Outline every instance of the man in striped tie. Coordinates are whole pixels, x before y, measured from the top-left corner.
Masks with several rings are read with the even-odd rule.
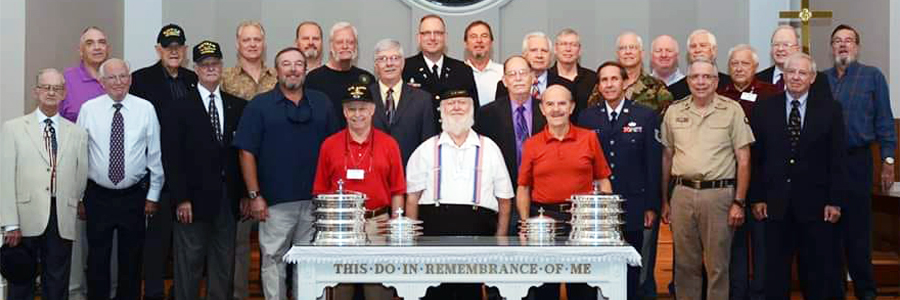
[[[46,69],[38,72],[37,83],[32,91],[39,107],[34,112],[4,123],[2,129],[3,143],[0,164],[0,223],[5,241],[2,266],[23,264],[35,268],[40,260],[42,299],[66,299],[71,259],[72,244],[75,237],[76,208],[84,191],[87,173],[87,133],[69,121],[61,117],[58,112],[59,104],[66,94],[65,81],[62,73],[54,69]],[[34,299],[34,273],[17,270],[10,275],[4,268],[3,272],[10,284],[9,299]],[[30,261],[7,261],[6,251],[17,248],[21,252],[25,252]]]
[[[79,113],[78,124],[88,132],[89,167],[87,188],[84,201],[89,249],[88,260],[88,299],[108,299],[110,279],[109,267],[113,234],[117,233],[119,261],[117,299],[139,299],[141,290],[140,279],[141,258],[147,218],[151,218],[157,209],[157,203],[164,181],[161,155],[159,122],[153,105],[148,101],[128,93],[131,85],[131,76],[127,62],[114,58],[102,63],[100,70],[100,79],[106,93],[85,103]]]

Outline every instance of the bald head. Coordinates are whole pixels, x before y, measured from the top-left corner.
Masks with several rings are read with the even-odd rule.
[[[672,37],[668,35],[661,35],[654,39],[651,45],[651,69],[660,74],[672,74],[678,66],[679,47],[677,41]]]

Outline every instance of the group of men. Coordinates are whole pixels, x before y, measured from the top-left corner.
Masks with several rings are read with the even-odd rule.
[[[384,38],[375,45],[374,74],[357,67],[358,31],[351,23],[338,22],[328,32],[329,56],[324,60],[322,28],[315,22],[301,22],[296,29],[295,45],[276,52],[273,67],[265,66],[266,32],[259,22],[241,22],[236,31],[237,65],[225,69],[222,49],[215,41],[201,41],[192,48],[193,71],[182,66],[188,49],[185,31],[174,23],[161,28],[157,40],[158,63],[133,72],[124,60],[109,57],[109,44],[102,30],[89,26],[80,37],[80,64],[61,73],[53,68],[40,71],[33,92],[38,109],[3,125],[0,220],[4,234],[3,269],[11,284],[10,299],[33,299],[36,264],[40,264],[42,299],[140,299],[142,273],[144,299],[164,298],[163,276],[173,240],[174,299],[196,299],[205,275],[208,299],[245,299],[248,295],[249,235],[254,222],[258,222],[262,282],[265,299],[287,299],[288,283],[284,255],[293,243],[311,241],[314,231],[313,197],[344,187],[366,193],[366,231],[375,234],[375,224],[396,216],[401,207],[409,218],[422,219],[425,235],[517,235],[517,223],[541,211],[553,218],[569,220],[569,195],[595,190],[626,197],[625,240],[644,256],[643,267],[628,268],[628,299],[656,298],[654,270],[659,222],[670,223],[674,242],[674,293],[682,299],[789,299],[792,258],[797,254],[804,294],[810,299],[843,299],[843,270],[838,258],[844,250],[858,299],[875,299],[871,260],[871,143],[879,143],[882,160],[881,187],[892,184],[896,141],[885,79],[879,69],[856,62],[861,38],[856,30],[843,24],[832,32],[834,67],[821,73],[808,55],[799,52],[798,35],[790,25],[776,28],[771,41],[772,67],[757,74],[758,54],[748,45],[737,45],[728,52],[728,75],[717,71],[717,41],[711,32],[697,29],[687,38],[686,75],[678,68],[678,41],[664,34],[651,41],[650,70],[644,70],[642,37],[629,31],[615,39],[615,58],[592,70],[580,66],[582,47],[578,32],[565,28],[552,39],[540,31],[524,36],[521,55],[512,55],[501,64],[491,60],[494,35],[489,23],[475,20],[464,31],[465,61],[446,56],[446,25],[440,16],[428,15],[420,19],[417,36],[419,53],[407,58],[399,41]],[[481,299],[481,284],[456,284],[430,288],[425,299]],[[340,284],[329,293],[336,299],[351,299],[357,287],[366,299],[393,299],[393,291],[379,285]],[[584,284],[567,284],[568,299],[596,298],[597,290]],[[559,299],[560,284],[546,284],[529,292],[532,299]]]

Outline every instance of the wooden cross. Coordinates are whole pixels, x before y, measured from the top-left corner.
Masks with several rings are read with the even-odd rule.
[[[779,12],[779,18],[794,19],[800,18],[802,25],[802,48],[803,52],[809,54],[810,52],[810,41],[809,20],[815,18],[832,18],[832,11],[811,11],[809,8],[809,0],[801,0],[801,10],[797,11],[783,11]]]

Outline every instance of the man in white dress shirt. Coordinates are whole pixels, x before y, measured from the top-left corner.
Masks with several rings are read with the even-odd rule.
[[[423,220],[423,234],[429,236],[454,235],[490,235],[503,236],[507,234],[511,202],[514,192],[504,160],[499,148],[490,138],[483,136],[471,129],[474,122],[474,102],[466,90],[449,90],[438,95],[443,132],[425,141],[412,153],[407,166],[407,194],[406,210],[408,217]],[[429,289],[424,299],[481,299],[481,284],[445,284],[439,287]]]
[[[140,299],[140,270],[146,219],[156,212],[158,198],[164,182],[160,145],[159,124],[153,105],[144,99],[128,94],[131,82],[130,68],[125,61],[113,58],[103,63],[100,68],[100,81],[106,93],[85,103],[79,113],[78,124],[88,132],[89,170],[84,202],[87,224],[89,250],[88,259],[88,299],[109,299],[110,274],[109,269],[113,232],[117,234],[119,261],[117,299]]]
[[[472,68],[477,90],[480,106],[483,106],[494,101],[498,82],[502,79],[504,72],[503,65],[491,60],[492,51],[492,46],[494,39],[492,30],[489,24],[482,20],[478,20],[469,24],[465,30],[464,39],[466,55],[466,64]]]

